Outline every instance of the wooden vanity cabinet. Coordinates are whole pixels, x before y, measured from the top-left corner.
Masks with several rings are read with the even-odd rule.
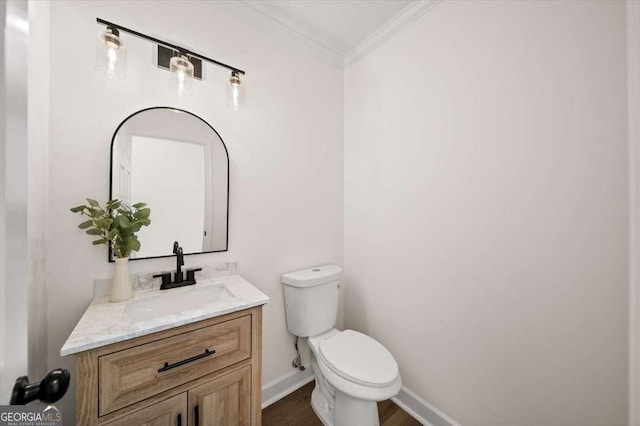
[[[259,306],[90,350],[76,355],[76,425],[81,426],[88,425],[123,426],[223,426],[261,425],[261,349],[262,307]]]

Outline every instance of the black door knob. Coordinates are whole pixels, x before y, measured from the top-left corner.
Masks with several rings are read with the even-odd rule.
[[[28,377],[24,376],[17,379],[13,389],[10,404],[13,405],[24,405],[37,399],[48,404],[56,402],[63,397],[68,389],[70,381],[70,374],[68,370],[64,369],[55,369],[46,375],[41,382],[29,383]]]

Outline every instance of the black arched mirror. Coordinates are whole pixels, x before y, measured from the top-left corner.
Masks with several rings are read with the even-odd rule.
[[[201,118],[187,111],[166,107],[155,107],[139,111],[126,118],[118,127],[113,137],[111,146],[110,199],[118,199],[127,203],[146,202],[151,209],[152,224],[139,232],[138,237],[141,243],[140,251],[132,253],[132,259],[139,259],[172,256],[173,242],[179,241],[185,254],[193,254],[226,251],[228,247],[229,158],[225,144],[214,128]],[[113,256],[110,251],[108,260],[113,261]]]

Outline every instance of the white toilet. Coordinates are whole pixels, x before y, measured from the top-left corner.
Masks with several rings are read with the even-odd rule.
[[[352,330],[340,331],[334,328],[337,316],[342,269],[335,265],[324,265],[313,268],[284,274],[282,278],[284,289],[287,324],[290,332],[299,337],[307,337],[311,352],[311,361],[316,383],[312,396],[312,407],[325,426],[379,426],[377,402],[396,396],[401,387],[401,379],[397,363],[388,350],[373,338]]]

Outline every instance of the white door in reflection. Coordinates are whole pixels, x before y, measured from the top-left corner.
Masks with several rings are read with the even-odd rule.
[[[132,136],[130,195],[131,202],[146,202],[151,209],[152,226],[142,228],[138,235],[142,247],[135,257],[150,257],[166,255],[173,246],[173,241],[179,241],[185,253],[201,252],[203,248],[203,239],[206,233],[205,214],[205,183],[208,173],[205,164],[205,145],[180,141]]]

